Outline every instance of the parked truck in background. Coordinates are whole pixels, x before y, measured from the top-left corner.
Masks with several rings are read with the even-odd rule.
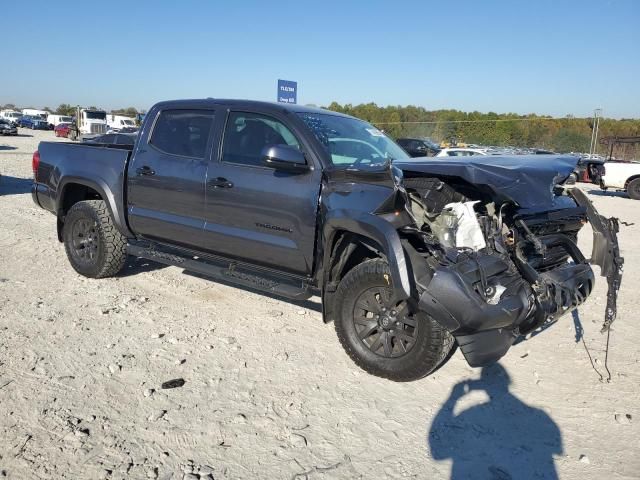
[[[107,119],[107,113],[103,110],[89,109],[77,107],[76,110],[75,122],[69,132],[69,138],[72,140],[79,140],[85,136],[94,136],[104,134],[108,130]]]
[[[22,113],[18,111],[14,110],[3,110],[1,111],[0,112],[0,118],[2,118],[10,122],[14,125],[17,126],[19,118],[22,117]]]
[[[324,321],[333,321],[339,340],[352,360],[367,372],[396,381],[416,380],[440,368],[458,345],[470,366],[482,366],[503,357],[517,338],[549,325],[587,300],[594,286],[594,272],[576,244],[578,232],[588,220],[595,234],[591,262],[599,266],[609,285],[604,328],[614,320],[623,264],[617,245],[617,221],[600,216],[584,193],[563,184],[575,168],[576,156],[480,156],[413,159],[381,131],[365,122],[343,114],[297,105],[231,100],[204,99],[162,102],[150,109],[134,145],[99,145],[41,142],[33,157],[33,201],[56,215],[58,236],[74,269],[83,276],[99,278],[117,275],[130,255],[190,270],[227,282],[289,298],[305,299],[314,294],[321,296]]]
[[[22,111],[22,115],[26,115],[34,117],[41,117],[41,118],[46,120],[46,119],[49,114],[49,112],[45,110],[31,109],[23,109]]]
[[[58,124],[63,123],[72,123],[73,121],[73,117],[65,115],[51,114],[50,113],[47,117],[47,121],[50,129],[54,129]]]
[[[601,189],[606,190],[610,188],[621,191],[625,191],[631,199],[640,200],[640,162],[634,161],[629,162],[615,161],[608,161],[603,164],[600,173],[600,185]]]
[[[116,133],[125,128],[136,128],[137,126],[135,121],[133,118],[125,116],[112,114],[107,114],[107,124],[110,130]]]

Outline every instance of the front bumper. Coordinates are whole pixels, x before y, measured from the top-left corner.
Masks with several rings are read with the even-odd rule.
[[[438,267],[430,279],[418,282],[427,287],[419,299],[419,309],[426,312],[453,334],[469,365],[475,367],[492,363],[504,356],[517,338],[532,331],[548,322],[552,322],[582,304],[590,294],[595,282],[593,270],[576,245],[567,235],[555,234],[538,237],[546,249],[563,248],[572,261],[541,273],[529,265],[521,250],[516,246],[515,270],[509,260],[496,254],[490,255],[479,252],[452,264]],[[579,205],[585,207],[594,232],[594,252],[590,263],[601,266],[601,274],[609,279],[609,290],[605,321],[605,329],[615,318],[616,299],[620,283],[623,259],[619,255],[617,240],[617,223],[600,216],[583,193],[577,190],[571,194]]]

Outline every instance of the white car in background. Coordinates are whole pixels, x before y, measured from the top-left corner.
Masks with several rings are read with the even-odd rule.
[[[606,190],[610,188],[627,192],[630,198],[640,201],[640,162],[635,161],[627,162],[620,162],[611,161],[604,163],[603,172],[600,178],[600,185],[601,189]]]
[[[461,156],[488,155],[487,151],[482,149],[461,147],[448,147],[450,148],[445,148],[439,151],[435,156],[436,157]]]

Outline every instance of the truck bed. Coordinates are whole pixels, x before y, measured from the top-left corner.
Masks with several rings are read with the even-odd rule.
[[[114,215],[114,220],[120,225],[127,225],[124,216],[124,196],[126,177],[126,167],[134,146],[118,145],[95,145],[67,142],[40,142],[38,149],[40,156],[39,166],[34,175],[34,182],[32,193],[34,200],[40,206],[56,214],[61,206],[58,201],[65,187],[70,184],[79,184],[96,190],[105,200]]]

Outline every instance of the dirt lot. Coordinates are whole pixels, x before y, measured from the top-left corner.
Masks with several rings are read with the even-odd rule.
[[[627,263],[618,319],[612,331],[609,365],[613,375],[611,383],[601,382],[592,365],[603,374],[606,336],[600,335],[606,288],[602,280],[584,308],[542,333],[513,347],[498,366],[481,370],[468,368],[459,352],[439,372],[417,383],[397,384],[370,376],[356,368],[339,346],[333,327],[322,323],[317,301],[296,305],[196,277],[181,270],[132,260],[119,278],[94,281],[79,276],[72,270],[56,237],[55,217],[35,206],[30,197],[31,155],[40,140],[53,140],[53,133],[21,130],[21,137],[0,137],[0,429],[0,478],[20,479],[173,478],[431,478],[553,478],[556,473],[563,479],[640,478],[640,337],[638,330],[640,256],[636,247],[640,226],[640,204],[616,193],[604,194],[586,187],[600,211],[637,224],[623,229],[620,242]],[[175,377],[187,380],[182,388],[162,389],[160,384]],[[581,237],[583,247],[591,244],[588,234]]]

